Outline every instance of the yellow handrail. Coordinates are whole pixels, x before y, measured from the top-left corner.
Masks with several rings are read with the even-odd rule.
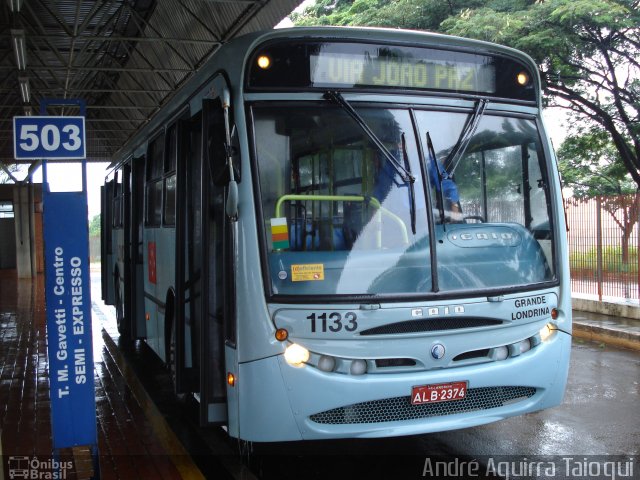
[[[388,217],[398,224],[401,230],[405,245],[409,243],[409,239],[406,227],[403,220],[398,216],[381,206],[380,202],[375,197],[369,197],[353,195],[310,195],[288,194],[280,197],[277,201],[275,211],[276,217],[282,217],[282,204],[286,201],[328,201],[335,202],[339,201],[360,202],[368,202],[372,205],[382,214]],[[382,238],[378,238],[378,245],[380,246]],[[381,219],[378,219],[379,224],[381,224]]]

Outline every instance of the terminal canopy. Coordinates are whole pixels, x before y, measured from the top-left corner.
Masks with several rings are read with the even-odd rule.
[[[151,0],[114,0],[103,2],[88,2],[80,0],[7,0],[0,3],[0,99],[0,170],[5,174],[14,163],[12,117],[39,114],[41,100],[45,98],[69,99],[78,98],[86,100],[87,161],[107,161],[141,126],[145,124],[218,48],[222,44],[237,36],[254,31],[270,29],[284,18],[299,4],[300,0],[186,0],[178,2]],[[78,115],[78,110],[71,107],[49,108],[48,115]]]

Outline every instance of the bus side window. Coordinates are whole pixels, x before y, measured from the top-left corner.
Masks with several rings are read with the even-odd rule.
[[[169,226],[175,226],[176,214],[176,173],[177,151],[177,129],[175,123],[168,128],[167,133],[166,153],[164,167],[164,209],[164,225]]]
[[[112,226],[114,229],[118,229],[122,228],[123,224],[123,197],[122,174],[122,170],[118,170],[115,175],[114,181],[113,194]]]
[[[145,195],[145,226],[157,227],[161,225],[162,209],[162,188],[164,141],[164,133],[162,133],[149,143],[147,155]]]

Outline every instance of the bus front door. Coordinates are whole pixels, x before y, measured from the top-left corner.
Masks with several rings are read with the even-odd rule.
[[[146,325],[144,313],[144,286],[143,245],[144,195],[145,157],[135,158],[131,161],[130,176],[130,183],[131,193],[128,206],[129,214],[128,224],[129,228],[127,237],[130,259],[129,266],[130,270],[129,274],[130,282],[129,289],[132,301],[129,307],[131,326],[131,338],[146,338]]]
[[[203,112],[189,121],[181,121],[179,125],[179,148],[177,170],[176,266],[177,287],[176,292],[176,355],[177,359],[176,386],[178,392],[195,392],[200,402],[200,424],[224,424],[227,419],[223,324],[224,326],[223,263],[224,188],[214,185],[203,145],[209,145],[210,140],[211,116],[207,107],[203,107]]]

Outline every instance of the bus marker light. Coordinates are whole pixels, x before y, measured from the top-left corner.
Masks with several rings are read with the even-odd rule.
[[[264,70],[268,69],[271,65],[271,60],[269,56],[265,55],[260,55],[257,60],[257,64],[260,68]]]
[[[367,365],[365,360],[357,359],[359,360],[355,360],[351,363],[350,372],[353,375],[361,375],[365,373],[367,369]]]
[[[288,336],[288,332],[287,330],[283,328],[280,328],[276,330],[275,334],[275,338],[279,341],[283,341],[287,340]]]
[[[558,318],[559,314],[559,312],[557,308],[552,308],[551,311],[551,317],[554,321],[555,320]]]
[[[517,83],[522,86],[528,85],[529,81],[529,75],[525,72],[521,72],[517,74],[516,79]]]
[[[284,354],[285,359],[290,365],[298,367],[302,365],[309,360],[310,354],[308,350],[302,346],[294,343],[288,346],[285,351]]]
[[[530,350],[531,348],[531,344],[529,339],[525,339],[519,343],[520,353],[524,353]]]
[[[227,382],[229,386],[234,387],[235,385],[235,376],[233,373],[229,372],[227,374]]]
[[[318,368],[323,371],[328,372],[330,372],[334,370],[336,363],[336,361],[334,357],[326,355],[322,355],[319,360],[318,363]]]
[[[146,321],[150,321],[150,315],[149,313],[145,313],[145,319]]]

